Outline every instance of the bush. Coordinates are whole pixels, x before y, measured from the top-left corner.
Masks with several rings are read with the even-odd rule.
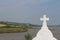
[[[25,40],[32,40],[32,36],[28,33],[29,34],[25,35]]]

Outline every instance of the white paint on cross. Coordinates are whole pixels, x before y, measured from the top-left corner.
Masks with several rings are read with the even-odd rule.
[[[41,21],[45,21],[50,19],[45,16],[47,15],[43,15],[43,18],[40,18]]]
[[[41,22],[42,20],[43,22],[42,28],[48,28],[47,25],[47,21],[50,19],[45,16],[47,15],[43,15],[43,18],[40,18]]]

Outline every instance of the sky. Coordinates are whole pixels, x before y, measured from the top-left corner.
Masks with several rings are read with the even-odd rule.
[[[0,21],[9,21],[14,22],[25,23],[38,24],[40,25],[41,24],[43,23],[40,21],[40,19],[44,14],[48,15],[46,16],[50,18],[49,22],[48,20],[48,25],[60,25],[60,0],[0,0]]]

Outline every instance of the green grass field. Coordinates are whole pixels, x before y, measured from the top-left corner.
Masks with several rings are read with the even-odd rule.
[[[0,33],[10,33],[21,32],[26,32],[27,30],[28,29],[20,28],[0,28]]]
[[[24,32],[28,31],[28,29],[26,25],[20,25],[14,24],[10,23],[12,24],[4,23],[0,23],[0,33],[11,33],[20,32]]]

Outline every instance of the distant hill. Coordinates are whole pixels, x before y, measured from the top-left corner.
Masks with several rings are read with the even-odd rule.
[[[8,22],[0,21],[0,26],[4,26],[8,25],[12,26],[19,27],[22,25],[25,25],[29,27],[39,27],[41,25],[37,25],[28,23],[22,23],[12,22]]]
[[[0,27],[3,26],[10,25],[8,26],[15,27],[21,27],[22,25],[30,27],[41,27],[41,25],[32,24],[28,23],[20,23],[14,22],[10,22],[6,21],[8,22],[2,21],[0,21]],[[47,25],[50,27],[60,27],[60,25]]]

